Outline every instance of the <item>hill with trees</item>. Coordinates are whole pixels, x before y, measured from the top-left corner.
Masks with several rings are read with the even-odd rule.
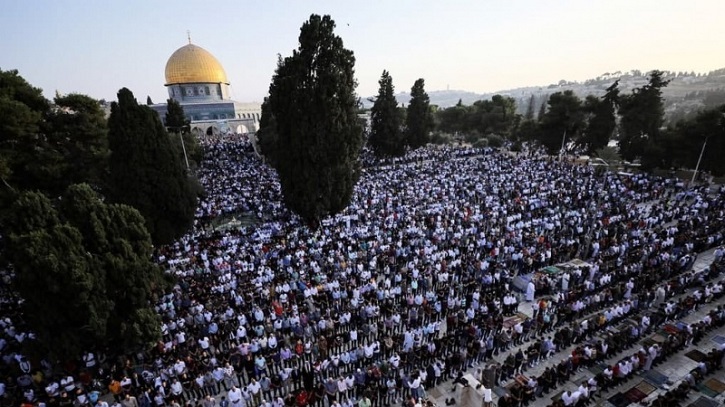
[[[582,82],[563,80],[553,84],[500,90],[496,92],[479,94],[474,92],[461,90],[436,90],[428,92],[431,104],[444,108],[454,106],[460,101],[465,105],[470,105],[479,100],[489,99],[495,95],[509,96],[515,100],[518,114],[524,115],[533,97],[536,112],[544,105],[551,94],[571,90],[574,94],[583,99],[589,95],[600,96],[604,95],[609,87],[615,80],[619,80],[619,89],[623,92],[628,92],[647,83],[647,73],[639,70],[607,72]],[[663,79],[671,82],[663,91],[666,122],[675,123],[682,118],[694,118],[699,110],[715,107],[725,103],[725,67],[706,73],[663,71]],[[403,105],[408,105],[410,98],[410,92],[402,92],[395,95],[397,101]],[[363,98],[364,106],[369,109],[372,104]]]

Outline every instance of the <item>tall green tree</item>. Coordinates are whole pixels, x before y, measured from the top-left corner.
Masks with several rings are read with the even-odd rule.
[[[524,118],[524,119],[530,121],[534,120],[535,108],[535,96],[536,95],[532,94],[529,99],[526,112]]]
[[[167,109],[164,122],[168,131],[176,133],[190,132],[190,121],[186,115],[183,108],[180,103],[173,99],[167,99]]]
[[[705,172],[710,172],[717,176],[725,175],[725,160],[721,157],[725,156],[725,105],[700,112],[693,119],[680,122],[674,130],[677,136],[672,149],[664,154],[674,158],[676,165],[684,167],[694,169],[701,154],[702,158],[699,170]]]
[[[9,208],[9,197],[13,195],[15,190],[30,187],[46,189],[47,185],[46,179],[53,176],[55,170],[52,166],[56,165],[59,159],[41,132],[43,116],[49,111],[49,101],[43,97],[41,89],[33,87],[23,77],[19,75],[17,70],[5,71],[0,70],[0,176],[2,183],[0,187],[0,199],[4,199],[2,208]],[[50,157],[51,162],[47,167],[36,165],[41,155]]]
[[[588,122],[581,139],[581,145],[585,147],[587,151],[590,155],[607,145],[616,128],[616,113],[619,101],[619,91],[618,87],[619,79],[607,89],[605,95],[601,98],[590,95],[585,99],[583,109],[589,116]]]
[[[9,208],[14,195],[13,191],[36,190],[58,197],[72,183],[86,182],[98,189],[103,189],[103,181],[107,173],[107,126],[105,116],[98,101],[87,96],[78,94],[56,95],[53,105],[44,98],[41,90],[30,85],[15,71],[0,71],[0,198],[4,203],[0,207]]]
[[[544,95],[541,101],[541,102],[537,116],[536,121],[541,122],[542,121],[545,115],[548,103],[549,95]]]
[[[54,100],[54,104],[47,114],[44,127],[44,132],[48,141],[53,148],[59,160],[55,166],[56,170],[55,177],[51,178],[52,186],[45,191],[56,196],[62,193],[69,185],[77,183],[87,183],[102,191],[105,187],[104,183],[108,175],[108,160],[109,154],[107,121],[99,101],[82,94],[70,94],[63,96],[57,95]]]
[[[139,105],[130,90],[123,88],[118,93],[118,101],[112,103],[109,121],[109,146],[111,151],[110,160],[109,192],[113,201],[130,205],[137,209],[145,218],[147,227],[155,244],[165,244],[182,235],[189,229],[193,221],[197,192],[191,178],[187,176],[181,157],[173,146],[167,133],[157,114],[147,106]]]
[[[54,206],[46,196],[38,192],[21,192],[10,210],[14,215],[6,230],[8,234],[6,256],[16,272],[15,287],[24,300],[22,305],[25,319],[38,338],[33,344],[41,354],[49,354],[60,359],[77,358],[82,350],[102,348],[108,346],[122,352],[130,352],[146,348],[160,337],[160,321],[150,301],[154,291],[167,287],[162,272],[151,261],[151,242],[142,217],[136,210],[124,205],[106,204],[87,184],[69,186],[59,206]]]
[[[200,145],[197,138],[190,132],[190,121],[184,111],[183,106],[174,99],[167,99],[167,111],[164,118],[164,123],[171,137],[172,145],[178,150],[178,154],[185,155],[185,159],[190,160],[191,166],[196,167],[201,161],[203,157],[203,150]]]
[[[466,119],[471,109],[470,106],[463,105],[461,99],[455,106],[443,109],[440,109],[437,113],[439,124],[438,129],[443,132],[453,134],[462,132],[468,129],[466,122]]]
[[[269,100],[269,98],[265,98],[262,104],[261,109],[260,124],[259,129],[256,134],[257,141],[261,152],[272,166],[276,168],[276,163],[275,159],[279,156],[277,150],[278,144],[277,125],[275,116],[271,111]]]
[[[405,151],[405,136],[401,128],[401,116],[398,109],[398,104],[394,92],[394,86],[391,77],[388,72],[384,70],[379,81],[379,90],[371,111],[371,130],[368,142],[377,157],[389,157],[402,156]]]
[[[648,146],[656,146],[664,121],[664,102],[662,96],[662,89],[668,85],[669,81],[664,79],[664,75],[662,71],[655,70],[650,73],[648,83],[644,86],[633,89],[631,94],[621,96],[619,105],[620,123],[620,132],[619,147],[623,158],[630,161],[642,156]]]
[[[541,121],[540,125],[539,140],[546,149],[549,154],[558,154],[562,147],[562,141],[566,132],[566,144],[572,141],[576,141],[585,124],[581,100],[570,89],[563,92],[557,92],[551,95],[548,100],[548,108]]]
[[[434,122],[430,104],[430,99],[425,89],[424,78],[418,78],[411,89],[411,98],[407,108],[406,123],[405,127],[406,131],[406,144],[415,149],[426,145],[430,139],[430,132],[432,131]]]
[[[335,23],[329,16],[312,15],[301,27],[298,47],[291,56],[279,60],[269,90],[268,105],[270,118],[261,129],[264,138],[271,134],[277,137],[271,160],[279,175],[285,203],[313,227],[321,217],[337,213],[349,205],[354,186],[359,179],[361,168],[359,157],[362,141],[362,129],[356,115],[357,99],[355,92],[354,66],[355,60],[353,52],[344,47],[342,39],[334,33]]]

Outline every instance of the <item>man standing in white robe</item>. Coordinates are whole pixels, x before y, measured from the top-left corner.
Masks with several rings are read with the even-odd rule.
[[[526,302],[530,302],[534,301],[535,293],[535,285],[533,281],[529,281],[526,292]]]

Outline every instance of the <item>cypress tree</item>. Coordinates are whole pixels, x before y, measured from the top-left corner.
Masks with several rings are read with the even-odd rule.
[[[404,135],[401,129],[401,116],[398,110],[398,104],[394,94],[394,88],[391,77],[388,72],[384,70],[379,81],[379,92],[377,97],[371,110],[371,133],[368,141],[376,156],[380,157],[391,156],[400,156],[404,154],[405,150],[405,144]]]
[[[335,22],[328,16],[313,15],[303,25],[300,31],[299,46],[290,57],[280,58],[269,89],[269,96],[263,111],[264,119],[261,124],[261,146],[270,141],[274,146],[263,147],[264,151],[273,153],[270,159],[279,174],[284,200],[288,207],[302,217],[308,224],[315,226],[321,217],[339,212],[349,204],[354,187],[360,175],[359,155],[362,142],[362,130],[356,114],[357,100],[355,93],[354,65],[355,59],[352,51],[344,48],[342,39],[334,34]]]
[[[424,88],[424,79],[421,78],[416,81],[411,89],[411,99],[408,105],[406,119],[406,143],[413,149],[426,145],[429,141],[429,135],[433,127],[433,120],[430,108],[430,99]]]
[[[130,205],[139,210],[145,219],[154,244],[165,244],[182,235],[188,230],[192,223],[196,204],[196,192],[193,187],[192,180],[186,174],[183,159],[172,145],[169,137],[157,114],[146,106],[139,105],[130,90],[123,88],[118,93],[118,102],[113,102],[109,119],[110,174],[109,181],[110,196],[113,201]]]

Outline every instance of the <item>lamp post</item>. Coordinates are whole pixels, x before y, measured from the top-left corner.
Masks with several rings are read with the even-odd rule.
[[[704,152],[707,144],[708,138],[709,137],[706,137],[703,143],[699,157],[697,162],[696,167],[691,180],[690,185],[693,185],[695,181]]]
[[[561,163],[563,155],[565,145],[566,135],[567,131],[565,130],[563,134],[561,148],[560,147],[559,160]]]
[[[179,135],[185,160],[186,166],[187,171],[191,170],[190,169],[187,153],[185,148],[185,144],[183,138],[183,137],[181,129],[177,129],[177,134]]]

